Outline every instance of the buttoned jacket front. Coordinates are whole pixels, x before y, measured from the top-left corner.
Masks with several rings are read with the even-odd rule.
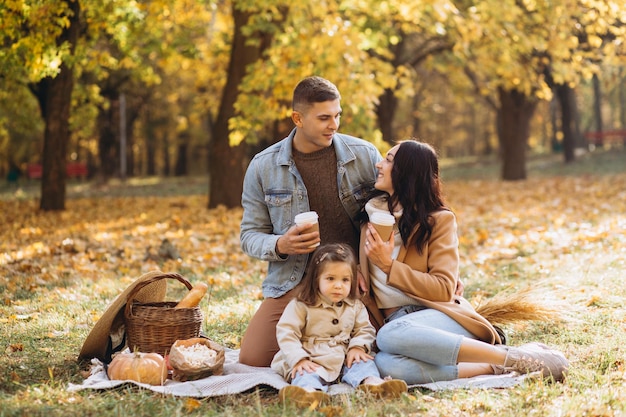
[[[484,318],[476,312],[473,306],[464,298],[454,294],[459,274],[459,258],[456,216],[450,211],[442,210],[432,214],[434,221],[432,233],[421,254],[414,245],[407,247],[403,245],[397,257],[393,262],[387,278],[387,284],[400,290],[416,300],[420,305],[438,310],[448,315],[481,340],[490,343],[501,343],[500,337],[493,326]],[[373,297],[368,292],[362,299],[369,311],[372,322],[379,329],[384,323],[383,315],[378,309]],[[364,250],[365,234],[366,226],[361,229],[360,266],[369,288],[369,266]]]
[[[291,372],[297,363],[304,359],[308,359],[320,365],[317,372],[324,380],[330,383],[336,380],[340,375],[349,348],[358,347],[369,354],[375,339],[375,329],[369,321],[367,310],[361,301],[347,299],[338,303],[333,303],[326,301],[320,301],[316,306],[308,306],[294,298],[287,306],[277,325],[277,338],[280,350],[275,356],[270,366],[289,381]]]
[[[244,179],[242,198],[243,214],[240,231],[241,248],[248,255],[269,262],[267,275],[262,285],[264,297],[278,298],[295,287],[301,280],[305,271],[308,255],[295,255],[282,258],[276,254],[276,242],[292,225],[296,215],[310,210],[308,195],[303,181],[292,156],[294,129],[288,137],[257,154],[250,163]],[[360,208],[369,193],[373,188],[377,173],[375,165],[382,157],[377,149],[370,143],[358,138],[343,134],[335,133],[333,143],[337,158],[337,179],[340,201],[353,222],[355,230],[359,230],[358,216]]]

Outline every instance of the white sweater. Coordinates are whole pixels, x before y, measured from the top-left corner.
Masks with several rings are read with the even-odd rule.
[[[370,279],[374,290],[373,292],[376,302],[379,309],[384,309],[401,306],[418,304],[414,298],[408,296],[402,291],[387,285],[387,275],[379,268],[370,261],[369,262]],[[386,201],[383,197],[378,197],[371,200],[366,203],[365,209],[370,218],[374,212],[380,212],[389,213]],[[396,259],[401,247],[402,243],[401,237],[398,229],[397,222],[403,212],[401,210],[392,213],[396,219],[396,223],[393,228],[394,232],[394,248],[392,254],[392,259]]]

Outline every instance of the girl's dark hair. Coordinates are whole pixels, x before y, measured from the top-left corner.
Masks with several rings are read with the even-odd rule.
[[[324,244],[317,248],[313,254],[306,273],[303,279],[300,292],[297,296],[298,300],[308,305],[315,305],[319,299],[319,277],[325,265],[330,262],[344,262],[350,264],[352,273],[351,280],[351,288],[348,298],[353,299],[357,299],[357,266],[356,257],[353,250],[349,245],[341,243]]]
[[[439,174],[438,156],[432,145],[412,139],[401,141],[394,157],[391,178],[394,191],[392,196],[377,190],[371,197],[386,195],[389,211],[393,213],[393,207],[397,204],[402,207],[402,214],[398,222],[399,231],[404,245],[415,244],[417,251],[421,254],[432,233],[432,213],[441,210],[449,210],[444,201]],[[411,242],[408,241],[417,224],[417,231]]]

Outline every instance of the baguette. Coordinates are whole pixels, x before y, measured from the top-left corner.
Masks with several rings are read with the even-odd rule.
[[[196,283],[186,296],[174,307],[177,308],[192,308],[197,307],[203,297],[206,293],[208,289],[208,285],[202,282],[198,282],[200,283]]]

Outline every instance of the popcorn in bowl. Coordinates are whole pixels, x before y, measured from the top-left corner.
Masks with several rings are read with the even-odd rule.
[[[179,352],[189,365],[194,368],[210,367],[215,365],[217,357],[217,352],[204,344],[197,343],[189,346],[178,346],[177,348]]]
[[[201,379],[214,375],[220,375],[223,373],[224,355],[224,351],[223,347],[209,339],[203,338],[190,338],[192,339],[178,340],[172,345],[169,356],[169,362],[173,370],[172,379],[179,381],[184,381]]]

